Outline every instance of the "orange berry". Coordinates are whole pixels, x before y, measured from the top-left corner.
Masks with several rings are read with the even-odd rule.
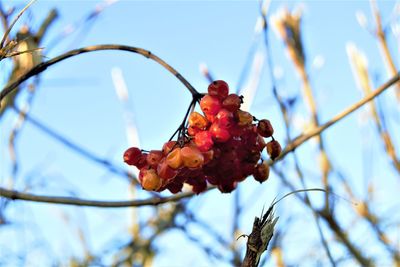
[[[163,146],[162,151],[164,155],[168,155],[169,153],[176,144],[176,141],[170,141],[166,142]]]
[[[182,155],[181,151],[182,149],[178,147],[173,150],[167,155],[166,160],[167,165],[173,169],[177,169],[181,167],[183,163]]]
[[[186,146],[181,149],[181,155],[183,163],[184,166],[190,168],[198,168],[202,166],[204,162],[204,157],[203,155],[197,148],[193,147]]]
[[[162,185],[162,181],[154,169],[149,169],[143,168],[142,170],[141,168],[139,175],[139,179],[143,188],[144,189],[148,191],[154,191],[158,190],[161,186]]]
[[[253,116],[248,112],[240,110],[238,110],[236,114],[237,115],[238,123],[239,126],[244,126],[251,125],[253,121]]]
[[[187,129],[187,134],[190,136],[195,136],[198,132],[202,131],[200,129],[192,126],[189,126]]]
[[[189,117],[189,125],[196,128],[201,129],[203,129],[207,127],[208,123],[207,119],[203,116],[197,112],[192,112]]]

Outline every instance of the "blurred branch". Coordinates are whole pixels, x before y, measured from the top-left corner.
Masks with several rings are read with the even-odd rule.
[[[233,265],[235,266],[239,266],[241,262],[241,259],[240,252],[238,249],[236,240],[235,240],[239,230],[239,222],[241,215],[242,211],[241,202],[241,194],[240,187],[238,187],[233,194],[233,206],[232,227],[232,236],[233,238],[231,246],[230,246],[233,253]]]
[[[379,87],[374,91],[368,94],[362,99],[344,110],[332,118],[332,119],[325,123],[308,131],[307,133],[302,134],[294,139],[290,144],[288,144],[281,154],[275,161],[281,160],[289,153],[293,151],[302,144],[313,137],[319,135],[320,133],[339,121],[346,117],[382,93],[400,80],[400,73],[396,73],[398,74]]]
[[[393,259],[394,266],[400,266],[400,252],[396,246],[392,244],[391,244],[390,240],[386,234],[383,230],[380,224],[380,219],[374,214],[372,212],[367,201],[363,201],[356,209],[357,213],[368,222],[376,234],[378,239],[382,243],[385,248],[391,255]]]
[[[191,197],[196,194],[192,192],[182,193],[168,197],[155,197],[147,199],[140,200],[122,201],[100,201],[83,199],[71,197],[46,196],[30,194],[17,191],[13,190],[9,190],[2,187],[0,187],[0,196],[10,199],[15,200],[22,200],[35,202],[48,203],[68,205],[85,206],[91,207],[114,208],[132,207],[149,206],[154,206],[169,202],[174,202],[186,198]],[[214,189],[214,187],[209,187],[208,190]]]
[[[376,1],[377,0],[370,0],[370,4],[372,12],[374,16],[376,27],[375,34],[378,40],[379,45],[381,49],[381,51],[389,76],[394,76],[397,72],[396,66],[395,66],[392,54],[390,52],[386,38],[386,34],[384,29],[382,25],[382,21]],[[396,92],[397,100],[400,101],[400,85],[396,87]]]
[[[37,119],[23,110],[21,110],[17,107],[13,106],[14,110],[27,121],[49,136],[53,138],[70,149],[74,151],[92,161],[104,166],[111,172],[120,175],[128,177],[129,180],[135,184],[139,184],[138,183],[134,176],[128,172],[123,169],[116,166],[108,160],[100,157],[63,136],[59,133],[45,125]]]
[[[267,62],[269,69],[269,75],[271,80],[272,86],[272,90],[275,100],[278,102],[283,119],[286,131],[287,142],[290,143],[292,142],[290,133],[289,111],[284,101],[278,92],[277,83],[273,71],[273,66],[272,54],[268,35],[269,31],[269,27],[267,19],[267,12],[261,3],[260,7],[261,15],[263,22],[263,28],[264,42],[267,54]],[[329,259],[332,266],[335,267],[336,265],[335,261],[333,257],[327,241],[322,230],[321,224],[319,219],[315,211],[313,213],[315,221],[322,244]],[[302,169],[301,169],[299,160],[295,152],[293,152],[293,156],[295,168],[297,174],[300,179],[303,188],[306,188],[306,185]],[[283,265],[282,252],[280,247],[273,248],[273,253],[275,250],[277,259],[279,267]],[[306,192],[305,196],[305,200],[309,203],[311,209],[314,210],[314,208]]]
[[[0,195],[12,199],[18,199],[30,201],[72,205],[106,207],[127,207],[132,206],[155,205],[171,201],[175,201],[183,198],[192,196],[194,193],[185,193],[171,197],[165,198],[154,198],[147,200],[126,201],[114,202],[92,201],[66,197],[56,197],[38,196],[0,188]],[[268,163],[272,165],[278,160],[282,159],[289,153],[293,151],[302,144],[311,138],[319,134],[329,127],[347,116],[362,106],[370,101],[400,80],[400,73],[394,77],[359,101],[343,111],[324,124],[315,128],[307,133],[301,135],[296,138],[289,144],[288,144],[279,157],[273,162]],[[5,88],[13,88],[12,86]],[[214,187],[208,188],[213,189]]]
[[[55,20],[58,16],[58,13],[56,9],[52,9],[48,14],[46,18],[42,23],[40,27],[35,36],[36,40],[37,38],[37,43],[40,43],[42,40],[49,27]]]
[[[388,130],[386,126],[386,121],[383,112],[379,113],[378,111],[380,107],[379,103],[375,103],[374,101],[371,101],[370,106],[371,116],[375,123],[379,136],[380,136],[384,146],[384,148],[392,163],[396,170],[400,173],[400,160],[397,154],[391,135]],[[363,90],[366,95],[371,92],[371,88],[369,75],[366,61],[367,61],[362,52],[358,50],[355,46],[349,45],[347,49],[350,62],[353,70],[353,74],[359,86]]]
[[[334,232],[336,235],[349,250],[352,254],[362,266],[373,266],[373,264],[370,259],[366,258],[365,257],[350,241],[347,234],[344,231],[340,226],[337,221],[332,214],[324,210],[320,210],[322,211],[318,211],[318,213],[325,221]]]
[[[320,124],[319,119],[320,115],[317,109],[317,104],[314,95],[309,76],[307,72],[306,63],[307,63],[302,38],[301,24],[302,14],[302,10],[298,9],[293,12],[290,12],[286,9],[284,9],[280,16],[274,16],[274,23],[278,32],[285,44],[289,55],[297,72],[301,79],[302,85],[302,93],[305,104],[311,114],[311,123],[312,127],[318,127]],[[330,169],[331,164],[325,149],[325,142],[322,135],[317,135],[316,139],[318,143],[319,155],[324,164],[321,164],[322,182],[324,184],[325,190],[329,190],[329,182],[328,180],[331,168]],[[330,209],[328,198],[326,195],[325,204],[325,209]]]
[[[304,198],[297,194],[294,195],[305,205],[317,216],[322,219],[328,224],[330,228],[335,234],[340,241],[348,250],[360,264],[362,266],[371,266],[372,263],[370,259],[365,257],[361,251],[351,242],[348,236],[340,226],[336,218],[332,214],[329,210],[324,209],[320,210],[315,209],[311,204],[308,198]],[[288,181],[285,174],[279,170],[273,169],[277,175],[281,178],[281,181],[293,191],[295,191],[294,186],[290,183]]]
[[[5,32],[0,43],[0,48],[4,48],[3,47],[7,39],[10,32],[15,24],[22,15],[36,0],[31,0],[20,12],[16,17],[11,23],[8,27],[8,28]]]
[[[90,46],[78,49],[72,50],[54,58],[50,60],[41,63],[31,69],[24,74],[20,76],[17,80],[6,86],[0,93],[0,101],[22,83],[31,77],[39,74],[45,70],[49,67],[55,64],[71,57],[90,52],[106,50],[118,50],[130,52],[139,54],[147,58],[151,59],[155,61],[162,66],[176,77],[180,81],[185,85],[194,98],[199,98],[200,94],[184,77],[171,66],[160,58],[149,51],[144,49],[130,46],[120,45],[106,44],[108,45],[98,45]]]

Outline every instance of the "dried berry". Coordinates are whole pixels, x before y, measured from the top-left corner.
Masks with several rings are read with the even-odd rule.
[[[273,135],[274,131],[274,130],[269,120],[263,119],[259,121],[257,127],[257,131],[261,136],[266,137],[270,137]]]
[[[267,180],[269,176],[270,170],[270,168],[266,161],[263,162],[257,165],[255,169],[254,168],[253,176],[255,179],[257,181],[261,183]]]
[[[275,160],[280,154],[282,150],[282,149],[278,141],[274,140],[272,140],[266,144],[267,150],[267,152],[272,160]]]

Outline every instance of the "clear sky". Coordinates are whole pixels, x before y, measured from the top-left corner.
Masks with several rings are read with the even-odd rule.
[[[61,15],[51,29],[44,43],[47,60],[67,50],[94,44],[123,44],[148,49],[176,68],[198,91],[205,92],[209,83],[199,71],[200,64],[206,63],[215,79],[224,79],[235,91],[243,69],[252,67],[246,63],[251,47],[255,45],[257,53],[265,55],[262,37],[254,33],[259,11],[259,1],[119,1],[106,8],[90,27],[80,22],[100,1],[44,1],[38,0],[15,27],[34,21],[34,29],[52,7],[56,7]],[[121,71],[129,92],[129,107],[138,130],[141,147],[148,150],[161,148],[178,126],[191,99],[190,94],[179,81],[159,65],[138,55],[117,51],[105,51],[86,54],[69,59],[50,68],[40,78],[40,84],[30,114],[83,147],[102,157],[108,158],[123,168],[122,154],[128,146],[123,104],[117,98],[111,72],[116,69]],[[346,45],[351,41],[367,55],[370,70],[374,78],[373,85],[378,86],[388,79],[375,38],[357,22],[356,11],[363,11],[371,24],[370,6],[367,1],[279,1],[270,3],[270,13],[276,13],[279,8],[286,6],[290,9],[301,5],[304,13],[302,26],[303,37],[310,76],[320,110],[321,121],[325,121],[361,98],[362,94],[354,81],[346,52]],[[112,240],[125,240],[131,209],[106,210],[23,203],[17,202],[8,212],[11,221],[16,222],[22,231],[0,228],[0,244],[7,241],[9,249],[29,253],[30,266],[42,266],[50,264],[42,250],[33,250],[34,231],[40,229],[51,254],[62,261],[72,256],[82,257],[82,250],[76,230],[70,226],[78,223],[87,237],[87,246],[95,254],[104,251]],[[72,191],[78,192],[80,197],[107,200],[121,200],[130,198],[128,182],[70,150],[28,123],[19,138],[17,147],[20,166],[15,186],[19,190],[24,190],[28,179],[33,192],[54,195],[66,195]],[[398,186],[387,160],[373,155],[381,153],[381,144],[371,142],[375,133],[362,119],[362,112],[358,112],[326,131],[327,147],[337,165],[352,178],[351,182],[361,196],[365,195],[364,177],[374,180],[385,178],[382,188],[376,190],[382,207],[394,201]],[[156,258],[154,266],[215,266],[180,233],[170,232],[158,241],[160,254]],[[269,182],[259,185],[250,178],[241,185],[243,201],[249,199],[240,225],[243,231],[249,234],[254,216],[259,214],[263,206],[288,190],[279,190],[277,177],[272,173]],[[193,210],[229,238],[233,195],[222,195],[216,191],[197,197],[191,204]],[[251,109],[256,117],[270,119],[276,127],[276,138],[285,144],[284,130],[278,106],[272,96],[268,67],[265,60],[261,78]],[[272,55],[281,95],[294,95],[299,93],[300,83],[280,39],[270,31]],[[15,119],[14,113],[10,112],[0,122],[1,153],[0,170],[0,185],[9,183],[10,161],[7,148],[8,132]],[[311,142],[298,150],[307,172],[310,187],[318,185],[315,155],[315,143]],[[298,233],[288,247],[292,252],[287,255],[288,259],[296,259],[303,251],[293,252],[308,237],[298,229],[307,224],[307,219],[301,218],[296,226],[287,230]],[[288,208],[296,201],[290,198],[276,211],[285,221],[290,216],[312,218],[311,214],[297,205],[293,213]],[[392,13],[396,1],[384,1],[378,3],[386,23],[398,21],[397,14]],[[300,127],[294,133],[300,133],[302,121],[307,120],[307,111],[300,102],[295,117]],[[71,23],[76,23],[77,29],[75,33],[61,39],[59,34]],[[389,39],[391,50],[398,50],[399,37]],[[394,94],[388,91],[381,100],[389,106]],[[393,116],[393,128],[399,130],[399,113]],[[150,210],[145,209],[138,214],[143,217],[152,216]],[[20,8],[27,2],[7,1],[3,6],[18,3]],[[365,142],[370,145],[367,159],[363,149]],[[145,198],[147,194],[139,191],[135,198]],[[24,93],[18,100],[21,105],[27,97]],[[355,232],[355,239],[359,238],[362,230]],[[365,161],[374,162],[372,166],[365,166]],[[339,256],[344,251],[340,248],[336,248]],[[193,229],[194,234],[199,234],[199,229]],[[399,134],[395,140],[399,146]],[[317,245],[318,235],[313,240]],[[182,254],[183,247],[188,253]]]

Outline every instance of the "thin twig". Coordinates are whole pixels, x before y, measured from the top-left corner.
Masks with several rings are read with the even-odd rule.
[[[290,126],[288,113],[288,109],[285,104],[282,98],[278,93],[277,84],[275,77],[273,73],[273,64],[272,55],[269,39],[268,32],[269,34],[269,28],[265,8],[264,10],[261,3],[260,10],[261,16],[263,20],[263,28],[264,42],[267,54],[267,62],[269,71],[269,75],[271,80],[272,86],[272,90],[275,100],[278,102],[283,119],[286,131],[285,131],[288,144],[291,142],[290,130]],[[331,251],[325,237],[323,232],[321,226],[319,219],[311,202],[306,191],[305,196],[305,200],[309,203],[310,207],[313,211],[315,221],[321,241],[332,267],[336,267],[336,264]],[[295,168],[297,174],[300,179],[303,188],[306,188],[306,185],[303,173],[297,156],[295,152],[293,152],[293,156]]]
[[[3,48],[5,42],[8,37],[9,34],[11,30],[15,24],[22,15],[36,0],[31,0],[20,12],[17,16],[12,22],[9,26],[5,33],[4,34],[0,43],[0,48]]]
[[[397,73],[397,69],[394,63],[393,57],[389,49],[388,42],[387,44],[386,34],[382,24],[382,20],[379,12],[376,0],[370,0],[370,4],[372,13],[373,13],[376,25],[376,27],[375,34],[378,40],[378,43],[381,49],[381,51],[385,65],[386,65],[388,74],[391,76],[395,75]],[[400,101],[400,85],[396,87],[396,92],[397,100]]]
[[[33,195],[0,188],[0,195],[7,198],[16,199],[20,199],[30,201],[54,203],[60,204],[88,206],[107,207],[127,207],[132,206],[155,205],[182,198],[192,196],[194,193],[186,193],[168,198],[154,198],[147,200],[126,201],[118,202],[109,202],[85,200],[66,197],[53,197]],[[286,155],[314,136],[317,135],[332,125],[339,121],[370,101],[378,95],[400,80],[400,73],[399,73],[366,97],[343,111],[326,123],[314,129],[308,133],[298,137],[291,143],[287,145],[287,146],[278,159],[273,162],[270,162],[271,165],[278,160],[280,160]]]
[[[15,106],[12,108],[19,114],[23,114],[24,119],[30,123],[38,129],[52,138],[53,138],[70,149],[82,156],[90,160],[107,168],[107,170],[113,173],[121,176],[126,177],[135,184],[138,184],[137,180],[132,174],[121,168],[115,165],[110,161],[104,158],[97,156],[97,155],[65,137],[59,133],[54,130],[50,128],[30,114],[27,113]]]
[[[325,221],[330,227],[330,228],[335,234],[341,242],[348,250],[360,264],[362,266],[371,266],[371,260],[365,257],[361,251],[351,242],[348,236],[344,231],[339,225],[335,217],[328,211],[324,209],[320,210],[313,209],[309,202],[307,198],[304,198],[297,194],[294,195],[305,205],[312,210],[314,214]],[[274,168],[275,173],[280,177],[283,183],[293,191],[295,190],[294,186],[290,183],[288,181],[284,173],[279,171]]]

